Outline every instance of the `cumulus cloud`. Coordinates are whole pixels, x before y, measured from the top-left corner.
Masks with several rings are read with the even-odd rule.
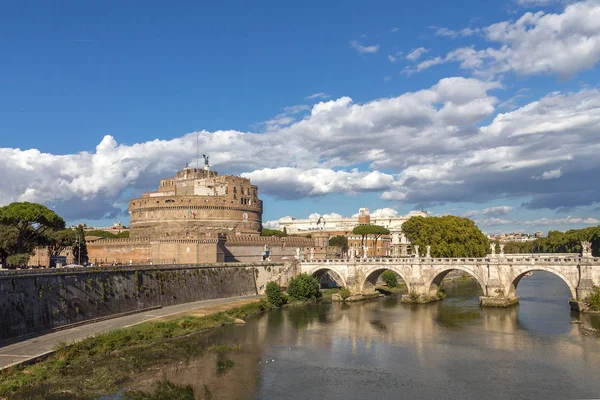
[[[394,217],[398,216],[398,212],[394,209],[390,208],[383,208],[381,209],[377,209],[370,213],[371,217],[376,218],[387,218]]]
[[[336,219],[343,218],[342,215],[335,213],[325,214],[313,213],[309,215],[308,219],[317,220],[322,217],[326,220],[331,219]]]
[[[453,202],[482,202],[507,198],[529,198],[523,207],[561,209],[598,203],[600,188],[592,184],[600,174],[598,129],[600,125],[600,90],[591,88],[574,93],[553,93],[507,113],[496,113],[497,99],[491,94],[502,87],[500,83],[472,78],[445,78],[429,88],[359,104],[347,97],[316,103],[309,110],[295,106],[287,112],[306,111],[307,115],[302,119],[256,133],[227,130],[194,132],[172,140],[154,140],[130,145],[120,144],[111,136],[105,136],[93,152],[58,155],[43,153],[37,150],[0,149],[0,170],[4,172],[0,185],[0,204],[18,200],[38,201],[54,206],[67,218],[98,219],[120,213],[123,202],[132,196],[156,187],[158,179],[169,176],[189,162],[194,162],[197,136],[203,153],[210,154],[213,167],[222,173],[242,174],[260,187],[260,193],[288,199],[341,193],[352,195],[367,192],[379,193],[381,199],[428,206]],[[534,180],[532,176],[543,177],[545,172],[548,179]]]
[[[561,177],[562,176],[562,172],[560,168],[557,169],[543,172],[544,173],[540,176],[535,176],[531,178],[538,180],[540,179],[544,180],[553,179],[557,179]]]
[[[280,229],[280,225],[278,220],[268,220],[270,221],[263,222],[263,227],[269,229]]]
[[[379,49],[380,46],[378,45],[365,46],[358,43],[357,41],[353,40],[354,41],[350,41],[350,45],[357,51],[362,54],[365,53],[376,53]]]
[[[415,61],[419,58],[424,54],[428,52],[429,52],[429,50],[424,48],[425,47],[421,47],[414,49],[410,52],[407,54],[406,58],[411,61]]]
[[[423,62],[408,72],[417,72],[443,63],[458,62],[462,69],[471,70],[478,76],[491,76],[511,71],[521,75],[556,74],[566,78],[582,70],[591,69],[600,59],[600,3],[596,0],[587,0],[566,5],[564,11],[559,14],[539,12],[534,13],[528,12],[515,21],[503,21],[481,29],[484,39],[499,45],[478,50],[473,46],[456,49],[450,52],[444,57],[439,56]],[[442,30],[441,34],[454,35],[454,31]]]
[[[273,193],[278,197],[285,199],[293,199],[299,196],[316,196],[334,193],[342,193],[355,194],[361,192],[380,191],[391,186],[394,180],[393,176],[377,171],[361,172],[354,168],[351,172],[341,171],[334,171],[330,169],[316,168],[307,170],[289,167],[281,167],[277,168],[267,168],[242,174],[243,177],[250,178],[252,182]],[[272,184],[276,185],[277,190],[270,190]]]

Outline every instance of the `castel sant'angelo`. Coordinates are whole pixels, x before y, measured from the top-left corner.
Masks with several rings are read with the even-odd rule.
[[[221,175],[210,169],[207,156],[203,168],[186,168],[176,172],[174,177],[161,179],[157,191],[145,193],[140,197],[129,201],[130,227],[130,238],[106,239],[95,237],[86,237],[89,261],[97,265],[114,264],[184,264],[243,261],[243,262],[290,259],[299,254],[306,255],[322,251],[327,245],[321,240],[303,237],[261,237],[263,205],[258,196],[258,188],[245,178],[228,175]]]
[[[206,161],[204,169],[188,168],[178,171],[173,178],[162,179],[156,192],[144,193],[141,198],[134,199],[129,202],[130,226],[130,238],[166,239],[182,239],[197,238],[216,233],[249,233],[258,235],[262,227],[262,202],[258,197],[258,188],[250,183],[249,179],[229,175],[219,176],[217,172],[211,170]]]

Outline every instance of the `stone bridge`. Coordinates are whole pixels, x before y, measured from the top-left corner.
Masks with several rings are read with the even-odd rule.
[[[374,292],[377,280],[385,270],[391,270],[398,274],[407,285],[409,293],[402,300],[423,303],[440,299],[438,288],[445,276],[452,270],[459,270],[467,273],[477,280],[483,292],[480,302],[481,306],[508,306],[518,302],[516,289],[522,277],[531,271],[547,271],[561,278],[569,288],[575,310],[579,306],[579,302],[587,297],[595,285],[600,285],[600,258],[592,256],[589,243],[584,243],[584,251],[580,254],[496,254],[492,253],[484,258],[431,258],[428,250],[426,256],[418,256],[397,258],[355,258],[328,260],[312,260],[300,261],[299,272],[310,274],[320,279],[327,274],[341,286],[349,288],[354,294],[368,294]]]

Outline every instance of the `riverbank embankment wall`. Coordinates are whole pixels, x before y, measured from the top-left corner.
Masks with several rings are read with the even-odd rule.
[[[69,268],[50,270],[0,271],[0,342],[21,336],[38,333],[71,325],[156,308],[209,299],[237,297],[257,294],[257,276],[265,274],[267,268],[271,269],[267,275],[274,274],[274,269],[284,265],[259,263],[233,263],[209,265],[138,266],[119,266],[103,268]]]

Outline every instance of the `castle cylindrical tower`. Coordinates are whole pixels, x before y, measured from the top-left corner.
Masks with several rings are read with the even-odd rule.
[[[219,176],[215,170],[186,168],[177,172],[175,177],[161,180],[158,191],[143,194],[141,198],[134,199],[129,202],[130,226],[130,234],[131,238],[170,239],[196,238],[211,233],[232,233],[238,231],[255,231],[259,233],[262,228],[262,201],[258,199],[258,190],[248,179],[235,176]]]

